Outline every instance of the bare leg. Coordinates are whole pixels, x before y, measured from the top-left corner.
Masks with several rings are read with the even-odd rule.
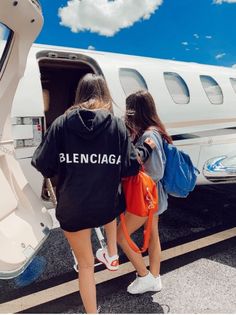
[[[92,249],[91,238],[91,229],[86,229],[76,232],[69,232],[63,231],[76,257],[78,262],[79,270],[78,276],[80,293],[85,309],[87,313],[97,313],[96,289],[94,275],[94,258]]]
[[[149,255],[150,272],[152,273],[154,277],[157,277],[160,273],[160,268],[161,252],[161,248],[159,236],[158,225],[158,216],[155,216],[154,214],[152,225],[152,227],[150,239],[148,251]]]
[[[109,256],[111,257],[115,255],[117,255],[117,222],[115,218],[114,220],[105,225],[104,224],[105,233],[106,231],[107,244],[107,248]]]
[[[118,243],[121,247],[124,252],[137,271],[138,275],[142,277],[148,274],[148,271],[145,264],[141,254],[136,253],[132,250],[127,242],[122,229],[121,222],[118,227],[118,231],[117,238]],[[147,219],[147,218],[134,215],[130,213],[126,212],[125,216],[125,220],[128,232],[130,235],[143,225]]]

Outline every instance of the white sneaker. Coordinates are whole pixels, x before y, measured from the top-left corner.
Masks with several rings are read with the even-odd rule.
[[[145,276],[143,277],[138,277],[140,276],[136,275],[136,279],[127,287],[127,292],[131,294],[141,294],[150,291],[161,291],[162,287],[161,279],[160,274],[158,277],[154,277],[150,272]]]
[[[119,256],[117,255],[113,255],[115,256],[110,257],[108,253],[107,248],[101,248],[97,250],[96,254],[96,258],[105,265],[107,269],[111,271],[115,271],[118,270],[119,266]]]

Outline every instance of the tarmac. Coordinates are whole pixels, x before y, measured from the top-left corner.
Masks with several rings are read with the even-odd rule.
[[[101,265],[96,265],[96,277],[100,279],[97,286],[98,301],[102,313],[170,313],[174,314],[185,313],[213,313],[236,314],[236,308],[236,189],[236,185],[199,186],[187,199],[170,198],[168,210],[160,218],[160,234],[164,258],[161,267],[163,287],[162,291],[157,293],[151,292],[135,296],[126,293],[126,286],[134,279],[135,275],[124,255],[120,252],[121,264],[119,276],[114,276]],[[85,313],[82,304],[77,288],[77,275],[73,268],[73,259],[68,245],[60,229],[56,227],[51,233],[47,241],[31,264],[23,274],[14,279],[0,280],[0,313]],[[94,250],[100,246],[94,232],[93,239]],[[135,236],[135,241],[140,242],[142,234],[140,230]]]

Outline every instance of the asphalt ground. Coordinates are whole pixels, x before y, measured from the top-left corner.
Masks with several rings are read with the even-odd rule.
[[[236,280],[236,236],[227,240],[162,262],[161,271],[164,289],[158,293],[147,293],[140,296],[129,295],[126,291],[127,284],[135,278],[134,273],[130,273],[112,280],[106,281],[97,285],[98,301],[102,308],[102,313],[236,313]],[[236,185],[199,186],[187,199],[170,198],[168,210],[160,218],[160,236],[163,250],[164,250],[226,230],[236,226]],[[1,304],[9,303],[32,294],[67,282],[76,279],[77,275],[73,268],[73,259],[68,245],[60,229],[56,228],[51,233],[47,241],[25,272],[17,278],[8,280],[0,280],[0,314],[1,312]],[[80,298],[78,293],[74,293],[28,309],[23,307],[19,313],[79,313],[84,312]],[[94,232],[93,237],[94,251],[100,245]],[[134,238],[138,243],[141,239],[142,231],[139,231]],[[121,253],[121,262],[127,262],[126,257]],[[96,266],[96,271],[102,270],[103,266]]]
[[[162,264],[162,276],[163,288],[161,292],[156,293],[150,292],[140,295],[131,295],[126,292],[126,287],[135,277],[134,273],[129,274],[107,282],[97,285],[97,294],[98,302],[101,307],[101,312],[105,314],[157,314],[161,313],[182,314],[198,314],[202,313],[207,314],[236,314],[236,308],[236,238],[198,251],[193,254],[188,254],[171,260]],[[74,293],[64,297],[27,310],[20,313],[64,313],[69,314],[80,313],[84,313],[84,311],[80,297],[78,293]]]

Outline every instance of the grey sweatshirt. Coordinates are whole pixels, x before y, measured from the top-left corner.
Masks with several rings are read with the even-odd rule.
[[[165,165],[166,161],[166,157],[164,151],[162,143],[162,138],[160,134],[156,131],[151,130],[147,130],[138,140],[136,143],[136,147],[140,145],[149,137],[155,142],[156,146],[150,156],[144,164],[144,168],[148,175],[152,177],[153,179],[157,184],[159,200],[159,206],[158,215],[162,214],[167,208],[168,206],[168,196],[166,192],[164,190],[162,184],[160,180],[161,180],[164,174]]]

